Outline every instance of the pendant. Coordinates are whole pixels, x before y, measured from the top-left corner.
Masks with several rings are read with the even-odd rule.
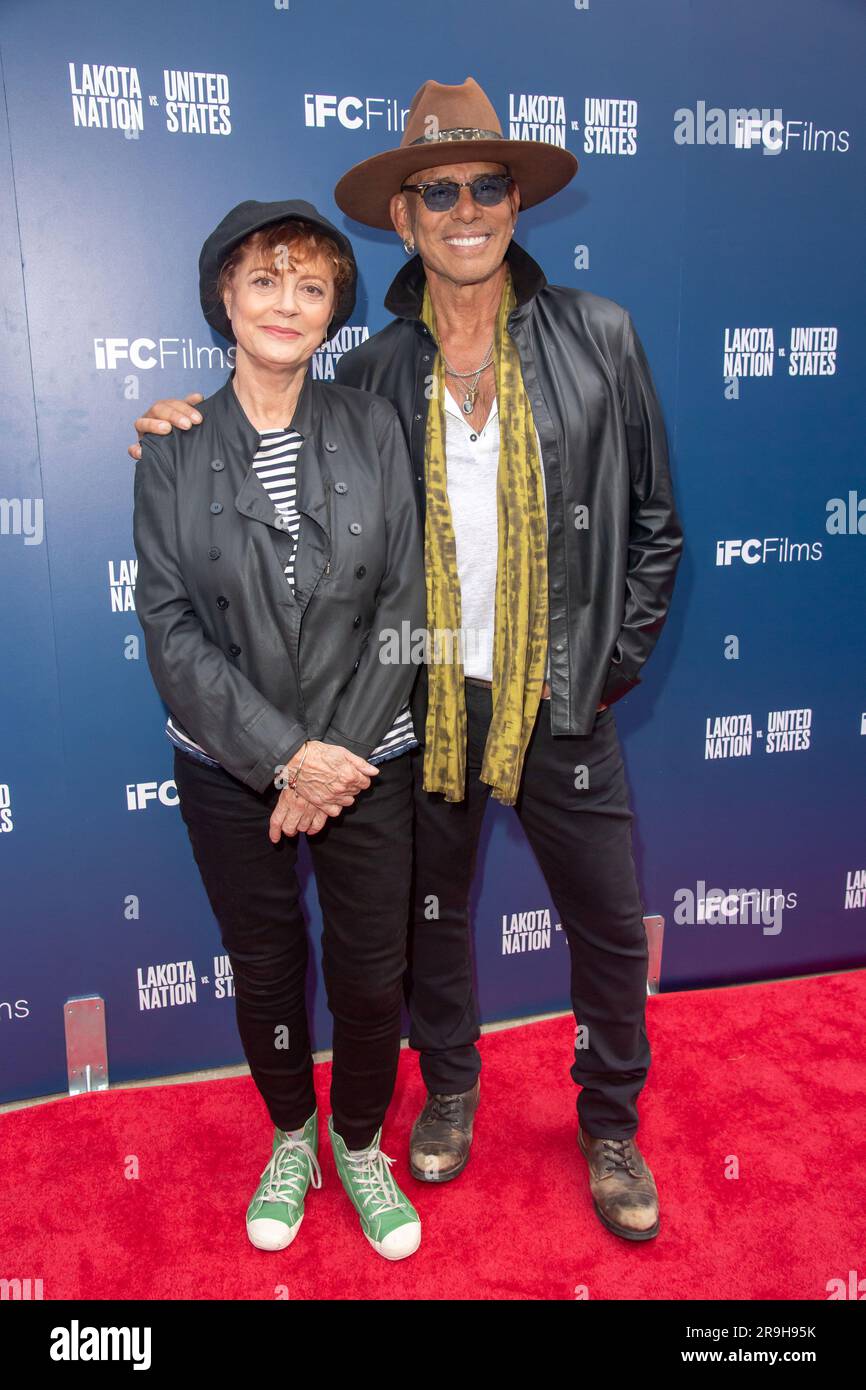
[[[465,414],[470,415],[474,408],[477,391],[471,388],[467,393],[466,398],[462,404],[462,408]]]

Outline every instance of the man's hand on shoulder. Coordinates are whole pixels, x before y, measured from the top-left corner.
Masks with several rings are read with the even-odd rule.
[[[168,434],[173,427],[188,429],[202,421],[201,413],[189,408],[204,399],[203,393],[192,393],[183,399],[166,399],[158,401],[133,423],[139,436],[150,433],[159,434]],[[129,455],[137,462],[141,457],[141,447],[139,442],[127,448]]]

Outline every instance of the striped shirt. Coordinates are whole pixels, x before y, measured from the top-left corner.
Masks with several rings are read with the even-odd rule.
[[[275,509],[287,518],[286,530],[293,542],[290,558],[284,568],[287,581],[294,594],[294,571],[300,528],[300,515],[297,509],[297,465],[303,437],[295,431],[275,429],[261,432],[261,444],[253,460],[253,467]],[[410,708],[407,704],[399,714],[385,737],[366,760],[377,765],[419,745],[414,733]],[[166,725],[166,734],[174,745],[214,766],[220,766],[203,748],[177,729],[169,715]]]

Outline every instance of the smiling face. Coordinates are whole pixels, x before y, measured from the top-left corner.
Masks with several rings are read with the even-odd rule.
[[[401,239],[413,241],[428,274],[432,272],[458,285],[468,285],[488,279],[501,265],[511,238],[520,202],[519,190],[513,183],[502,202],[493,207],[478,206],[468,188],[462,188],[455,206],[446,212],[432,212],[427,209],[420,194],[408,191],[394,196],[391,201],[391,216]],[[462,183],[485,173],[508,173],[504,165],[485,161],[435,166],[409,176],[403,181],[410,184],[447,180]]]
[[[295,247],[278,246],[272,251],[264,250],[253,236],[232,267],[221,294],[240,352],[274,367],[299,366],[308,361],[323,342],[333,314],[335,295],[335,268],[332,260],[321,253],[304,254],[303,243]]]

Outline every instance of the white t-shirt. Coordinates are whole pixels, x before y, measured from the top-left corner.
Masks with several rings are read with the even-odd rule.
[[[450,393],[445,391],[447,490],[456,545],[457,568],[461,587],[464,675],[492,681],[492,672],[498,537],[497,486],[500,440],[498,405],[495,397],[488,418],[481,431],[474,428]],[[541,460],[541,444],[536,430],[538,454]]]

